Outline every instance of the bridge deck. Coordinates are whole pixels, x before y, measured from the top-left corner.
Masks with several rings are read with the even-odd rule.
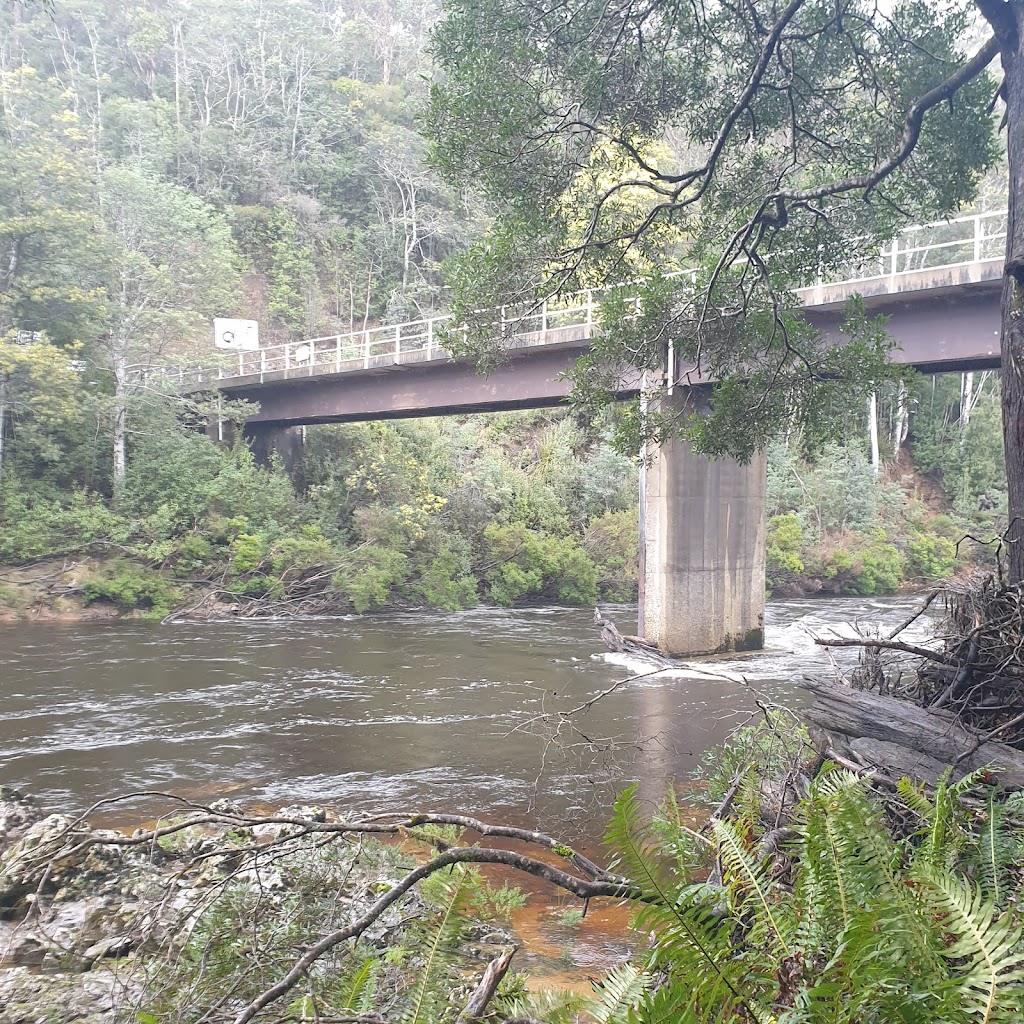
[[[234,367],[200,371],[195,378],[233,396],[261,403],[252,423],[291,425],[551,406],[563,401],[570,390],[564,376],[598,333],[601,292],[596,290],[546,303],[525,313],[496,315],[495,330],[507,339],[510,361],[484,378],[468,363],[452,360],[443,343],[453,326],[446,316],[239,353]],[[828,334],[837,334],[843,304],[854,294],[861,294],[870,310],[888,316],[888,329],[898,346],[894,358],[928,373],[997,367],[999,360],[999,307],[1005,240],[1005,212],[977,215],[945,224],[911,228],[878,254],[878,264],[839,282],[819,282],[798,292],[810,320]],[[639,379],[623,382],[622,396],[638,393]]]

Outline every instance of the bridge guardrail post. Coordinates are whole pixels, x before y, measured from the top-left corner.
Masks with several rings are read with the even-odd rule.
[[[340,372],[341,354],[341,337],[339,334],[335,339],[335,372]]]
[[[260,373],[261,381],[262,383],[266,368],[266,350],[261,348],[260,353]]]
[[[284,347],[285,363],[285,367],[284,367],[286,371],[290,369],[290,345],[286,344]]]
[[[980,262],[982,258],[982,244],[983,240],[982,221],[981,215],[977,215],[973,218],[974,222],[974,262]]]
[[[586,325],[585,335],[588,339],[593,336],[594,315],[594,302],[593,289],[587,289],[586,294]]]
[[[427,345],[426,343],[427,360],[430,361],[432,357],[432,352],[434,344],[434,333],[433,329],[434,325],[434,317],[428,318],[426,323],[427,329]]]
[[[399,364],[401,356],[401,325],[395,325],[395,339],[394,362]]]
[[[898,236],[893,239],[891,248],[890,259],[890,272],[891,276],[896,276],[898,272],[899,239]]]

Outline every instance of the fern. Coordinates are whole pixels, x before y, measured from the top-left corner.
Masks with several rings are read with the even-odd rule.
[[[338,1009],[367,1014],[373,1008],[376,991],[379,962],[375,956],[367,956],[344,981],[344,985],[340,997],[334,1000]]]
[[[474,871],[459,863],[441,883],[443,898],[436,927],[432,931],[420,973],[411,993],[409,1009],[402,1017],[403,1024],[435,1024],[439,1018],[438,1007],[442,1000],[442,976],[450,964],[450,951],[457,945],[464,931],[464,924],[460,911]]]
[[[1010,913],[1000,913],[991,900],[986,899],[978,887],[941,871],[929,871],[921,874],[920,879],[944,926],[956,938],[943,954],[953,967],[953,976],[957,978],[960,1006],[978,1022],[1019,1021],[1024,992],[1024,937],[1021,926],[1014,922]]]
[[[679,1024],[689,1021],[702,1024],[734,1019],[737,1014],[763,1022],[774,1019],[760,1003],[757,992],[744,983],[750,969],[735,953],[732,932],[740,922],[721,903],[723,892],[707,885],[688,885],[685,878],[670,875],[658,857],[659,848],[650,826],[638,823],[639,808],[634,789],[628,789],[617,799],[608,835],[621,856],[616,867],[627,872],[641,890],[643,903],[637,914],[638,926],[659,936],[647,963],[651,972],[665,973],[667,982],[658,992],[646,1020],[660,1020],[659,1013],[668,1013]],[[674,983],[683,986],[675,999]],[[671,1009],[657,1009],[667,1002]]]
[[[615,968],[600,982],[595,985],[596,997],[586,1007],[586,1015],[593,1020],[595,1024],[626,1024],[629,1012],[637,1008],[650,988],[653,979],[632,964],[626,963]]]
[[[744,909],[749,909],[755,921],[748,929],[748,941],[757,942],[767,933],[778,940],[783,956],[789,956],[790,952],[787,937],[791,929],[783,924],[783,906],[769,894],[766,878],[767,866],[765,861],[758,861],[740,837],[735,826],[723,820],[715,820],[712,824],[712,830],[719,844],[720,854],[727,871],[736,880],[733,891],[746,889],[749,894],[747,898],[740,898]]]

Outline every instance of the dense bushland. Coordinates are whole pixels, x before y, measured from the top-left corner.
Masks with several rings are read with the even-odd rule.
[[[45,594],[29,594],[1,579],[0,604],[20,614],[60,598],[163,618],[177,607],[198,614],[335,613],[401,607],[467,608],[481,601],[510,605],[535,602],[583,604],[636,598],[638,571],[638,462],[618,454],[607,440],[613,424],[586,423],[565,412],[527,413],[308,428],[297,465],[260,467],[244,443],[214,444],[200,428],[208,411],[200,400],[148,395],[132,399],[124,484],[115,491],[105,452],[112,428],[95,393],[77,388],[70,354],[50,345],[0,345],[20,405],[8,421],[0,493],[0,564],[19,565],[70,555],[71,572]],[[891,593],[904,584],[926,584],[991,554],[981,541],[997,532],[1005,503],[999,462],[998,395],[991,381],[974,384],[973,416],[962,422],[963,380],[921,381],[906,401],[907,437],[882,436],[879,472],[870,464],[864,424],[853,424],[846,444],[810,449],[795,436],[768,453],[768,589],[779,595]],[[883,417],[904,420],[883,401]]]
[[[281,465],[260,468],[243,442],[227,447],[174,422],[174,408],[164,405],[139,418],[124,487],[114,502],[79,479],[68,482],[17,471],[37,435],[16,435],[0,494],[0,563],[23,564],[61,554],[103,556],[69,590],[86,603],[103,601],[158,617],[194,601],[191,593],[212,594],[217,608],[236,604],[249,613],[277,611],[369,611],[393,606],[469,607],[481,600],[502,604],[545,601],[583,604],[635,597],[637,580],[637,465],[565,414],[533,414],[309,428],[294,483]]]

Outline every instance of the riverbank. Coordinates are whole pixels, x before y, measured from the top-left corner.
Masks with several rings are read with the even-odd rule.
[[[460,1006],[475,998],[488,965],[519,952],[524,936],[533,948],[517,958],[520,967],[541,968],[538,978],[509,977],[501,997],[507,1000],[552,982],[584,994],[613,964],[628,957],[630,941],[610,937],[627,929],[628,912],[612,903],[596,912],[587,929],[605,942],[580,941],[581,905],[553,899],[551,886],[529,893],[534,912],[527,913],[528,897],[513,883],[532,876],[509,872],[492,879],[461,863],[436,874],[426,869],[463,834],[454,824],[340,823],[337,815],[315,806],[292,806],[258,814],[222,798],[206,806],[178,804],[173,817],[129,832],[94,827],[84,818],[47,813],[35,799],[0,786],[0,1018],[7,1024],[109,1024],[190,1019],[238,973],[218,1012],[229,1018],[273,983],[262,961],[278,959],[269,973],[280,975],[308,944],[333,933],[350,932],[290,992],[284,1004],[306,1009],[366,1009],[375,997],[393,1009],[426,998]],[[524,833],[535,871],[592,868],[552,840],[537,847],[536,834]],[[408,885],[417,872],[424,877],[421,887]]]
[[[109,622],[119,620],[168,621],[221,621],[233,619],[294,618],[416,611],[433,614],[440,610],[450,610],[394,596],[375,608],[360,611],[339,593],[322,593],[317,599],[293,601],[286,596],[273,600],[251,599],[204,581],[185,581],[171,573],[129,560],[88,557],[80,560],[48,559],[26,566],[0,566],[0,623],[50,623]],[[836,598],[862,594],[863,588],[851,583],[851,575],[812,576],[791,571],[768,592],[768,599]],[[922,580],[900,580],[899,585],[870,587],[866,595],[913,594],[936,585]],[[503,607],[490,601],[478,600],[464,607]],[[544,606],[545,601],[531,600],[516,602],[517,607]],[[852,559],[850,573],[861,572],[861,563]],[[635,600],[636,592],[626,592],[624,602]],[[589,607],[593,602],[578,602],[579,606]],[[560,602],[569,608],[577,602]]]

